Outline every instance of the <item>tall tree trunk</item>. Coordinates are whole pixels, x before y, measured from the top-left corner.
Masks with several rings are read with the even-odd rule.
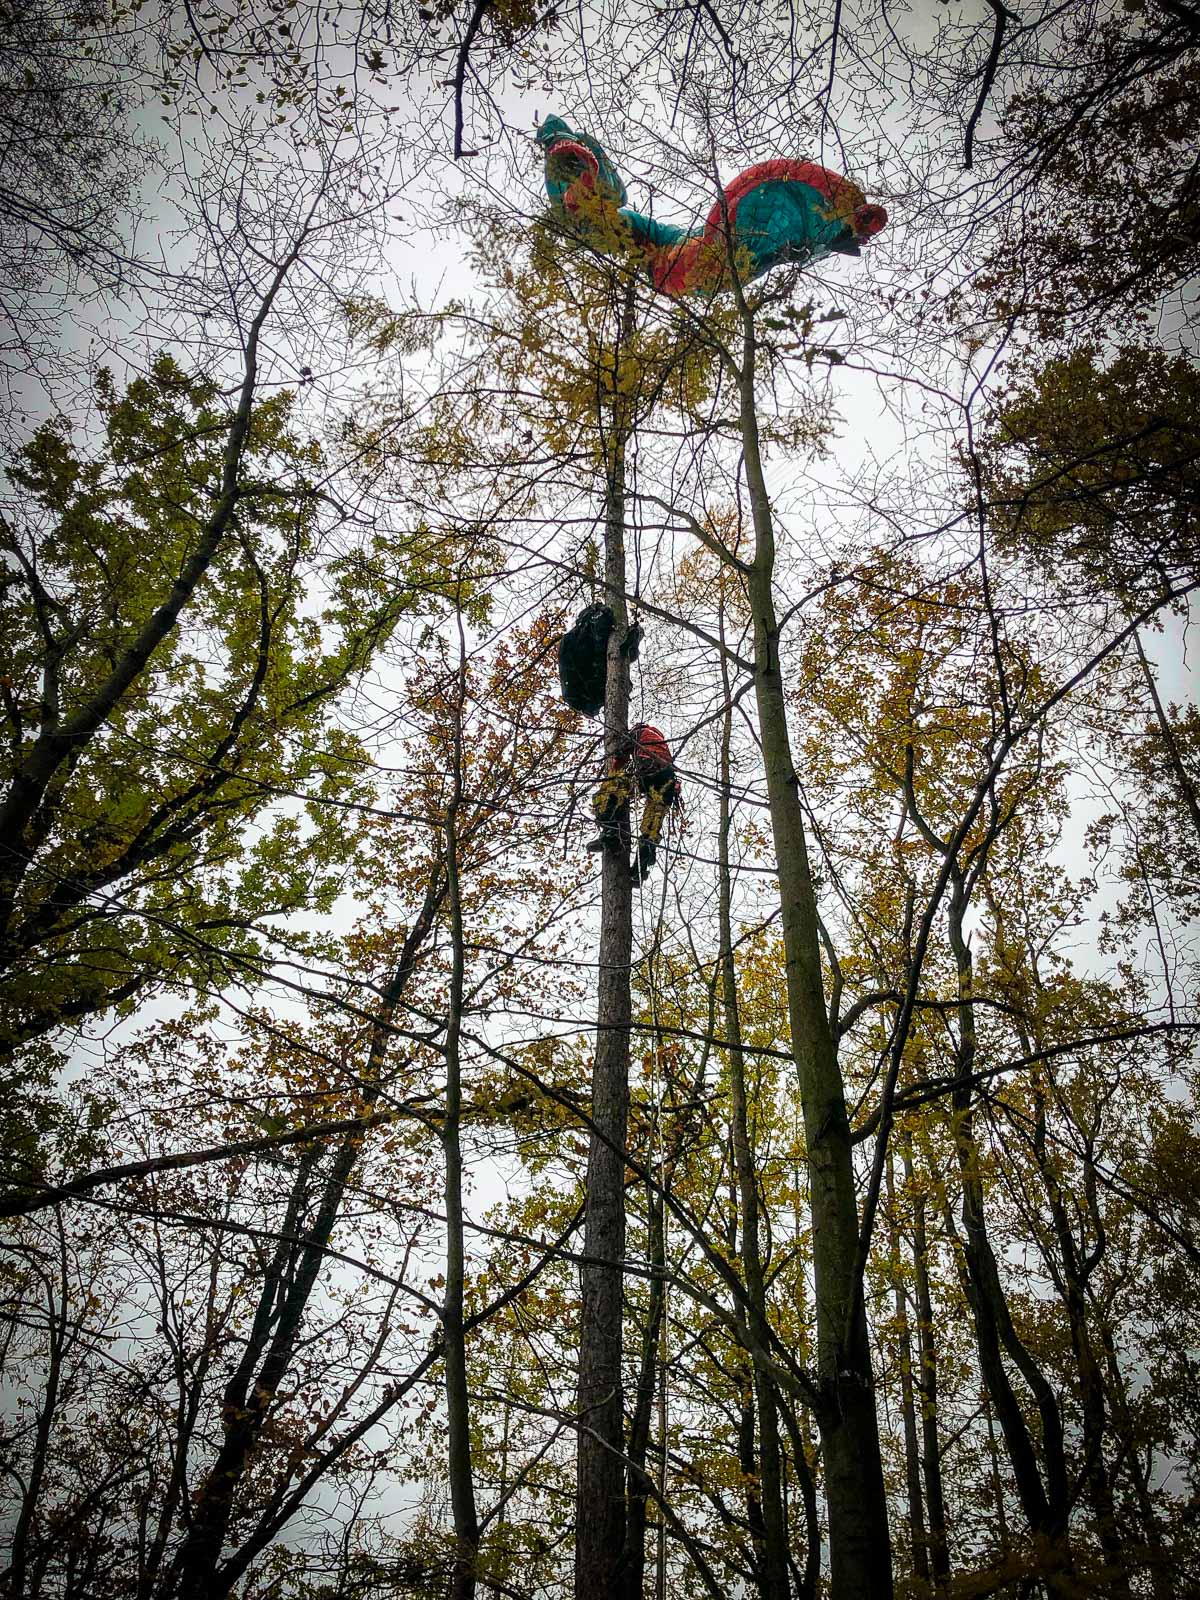
[[[238,1490],[251,1463],[259,1439],[299,1340],[303,1319],[338,1215],[346,1182],[360,1154],[357,1142],[346,1140],[335,1151],[329,1171],[320,1188],[315,1217],[297,1245],[289,1242],[300,1229],[308,1201],[308,1179],[314,1168],[316,1151],[300,1159],[282,1232],[284,1236],[265,1275],[252,1330],[241,1359],[222,1396],[222,1443],[196,1497],[189,1530],[177,1551],[173,1588],[180,1600],[202,1600],[225,1591],[217,1571]]]
[[[460,1043],[464,996],[465,950],[459,868],[458,814],[462,802],[464,749],[462,720],[466,695],[466,652],[460,611],[458,617],[460,650],[453,721],[453,788],[444,826],[447,886],[452,938],[452,963],[445,1047],[446,1067],[445,1113],[442,1130],[445,1164],[444,1198],[447,1222],[446,1285],[442,1310],[445,1386],[447,1410],[449,1483],[456,1550],[449,1600],[473,1600],[480,1533],[475,1499],[470,1446],[470,1409],[463,1319],[465,1256],[460,1129],[462,1104]]]
[[[803,1568],[795,1577],[798,1600],[817,1600],[820,1583],[823,1550],[816,1479],[814,1469],[818,1454],[812,1427],[812,1412],[798,1406],[794,1397],[780,1393],[780,1415],[791,1447],[792,1467],[799,1486],[804,1519],[806,1546]],[[798,1240],[803,1235],[802,1186],[802,1167],[797,1136],[794,1142],[797,1155],[792,1172],[792,1209],[793,1237]],[[805,1327],[808,1322],[806,1285],[804,1273],[794,1273],[792,1287],[792,1313],[796,1327]],[[793,1133],[798,1136],[800,1128],[793,1122]]]
[[[1138,1429],[1129,1408],[1126,1384],[1119,1363],[1113,1331],[1105,1319],[1100,1318],[1099,1334],[1104,1354],[1113,1425],[1121,1444],[1126,1471],[1132,1486],[1139,1513],[1137,1528],[1140,1544],[1139,1563],[1148,1576],[1154,1600],[1166,1600],[1175,1592],[1172,1565],[1164,1544],[1159,1516],[1153,1501],[1149,1478],[1140,1457]]]
[[[1199,836],[1200,834],[1200,799],[1185,766],[1180,752],[1178,739],[1162,704],[1154,674],[1141,643],[1140,632],[1134,631],[1133,638],[1137,655],[1150,695],[1169,765],[1176,780],[1181,797]]]
[[[862,1280],[857,1268],[859,1226],[849,1125],[842,1082],[823,989],[815,899],[787,723],[773,588],[776,537],[761,461],[755,400],[755,336],[750,312],[746,309],[739,384],[741,439],[755,535],[755,557],[746,574],[753,616],[756,702],[779,885],[791,1051],[797,1071],[805,1128],[812,1222],[818,1369],[824,1403],[818,1420],[823,1444],[833,1600],[885,1600],[893,1593],[890,1542]]]
[[[782,1398],[780,1406],[780,1414],[792,1448],[792,1461],[800,1492],[805,1525],[806,1543],[803,1568],[799,1568],[789,1555],[789,1563],[793,1572],[798,1600],[817,1600],[820,1578],[822,1550],[816,1482],[811,1463],[814,1451],[805,1413],[798,1413],[789,1398]]]
[[[751,1543],[749,1566],[754,1575],[755,1591],[762,1597],[766,1580],[765,1559],[767,1539],[763,1514],[763,1501],[756,1446],[756,1389],[752,1362],[744,1359],[735,1370],[740,1386],[737,1443],[739,1469],[743,1476],[746,1523]]]
[[[660,1503],[657,1509],[655,1576],[654,1595],[656,1600],[667,1600],[666,1519],[662,1508],[666,1502],[669,1445],[668,1424],[669,1325],[666,1310],[664,1285],[664,1313],[660,1320],[658,1406],[659,1466],[658,1486]]]
[[[987,1228],[980,1148],[974,1134],[972,1078],[976,1051],[973,994],[973,961],[962,926],[968,898],[962,871],[954,867],[948,920],[950,942],[957,969],[959,1035],[952,1105],[962,1207],[963,1233],[961,1244],[982,1372],[1001,1424],[1023,1510],[1032,1530],[1060,1548],[1055,1560],[1069,1564],[1067,1537],[1069,1494],[1060,1411],[1051,1386],[1014,1327]],[[1039,1470],[1035,1445],[1003,1366],[1002,1349],[1018,1369],[1032,1393],[1040,1415],[1045,1483]]]
[[[740,1258],[747,1299],[747,1315],[752,1335],[760,1348],[770,1348],[763,1263],[761,1255],[757,1180],[750,1137],[744,1054],[742,1050],[732,932],[729,838],[732,821],[730,798],[730,753],[733,711],[726,658],[721,656],[725,706],[722,732],[720,773],[719,878],[719,948],[723,1016],[731,1090],[731,1144],[737,1183],[741,1224]],[[758,1479],[748,1504],[759,1592],[763,1600],[789,1600],[787,1530],[782,1491],[782,1467],[774,1383],[759,1365],[751,1365],[753,1401],[744,1405],[742,1469]],[[753,1447],[756,1416],[758,1437],[757,1461]],[[724,638],[723,606],[720,635]]]
[[[1107,1241],[1098,1203],[1096,1171],[1092,1157],[1096,1130],[1077,1126],[1083,1146],[1083,1206],[1075,1202],[1082,1216],[1090,1218],[1095,1244],[1088,1248],[1085,1221],[1077,1240],[1056,1166],[1047,1149],[1047,1092],[1039,1082],[1034,1089],[1035,1110],[1032,1141],[1035,1160],[1046,1191],[1057,1252],[1047,1249],[1044,1254],[1067,1313],[1076,1370],[1082,1421],[1083,1463],[1079,1473],[1086,1484],[1096,1523],[1097,1537],[1109,1563],[1107,1581],[1116,1600],[1129,1595],[1127,1544],[1119,1529],[1112,1484],[1104,1457],[1104,1438],[1108,1423],[1105,1387],[1089,1323],[1087,1300],[1089,1279],[1102,1259]],[[1036,1020],[1029,1024],[1019,1016],[1014,1023],[1023,1053],[1030,1058],[1047,1043],[1037,1025]],[[1005,909],[984,887],[995,923],[998,945],[1009,949]],[[1026,971],[1011,974],[1028,982],[1035,997],[1043,993],[1036,954],[1031,954]],[[1136,635],[1138,649],[1157,707],[1161,711],[1153,681]],[[1049,1059],[1044,1069],[1053,1085],[1054,1067]]]
[[[944,1583],[950,1575],[949,1548],[938,1429],[937,1355],[930,1285],[924,1190],[913,1186],[914,1172],[909,1138],[902,1134],[900,1148],[906,1180],[912,1189],[914,1278],[917,1301],[919,1365],[918,1385],[921,1401],[922,1469],[927,1515],[930,1565],[934,1583]]]
[[[627,1600],[642,1600],[644,1590],[648,1487],[646,1464],[657,1379],[666,1287],[664,1278],[660,1274],[650,1279],[649,1300],[627,1451],[629,1460],[624,1565],[624,1594]],[[665,1269],[665,1209],[663,1197],[647,1186],[648,1265],[660,1273]],[[664,1174],[664,1185],[670,1177]]]
[[[981,1375],[986,1392],[1000,1424],[1012,1472],[1012,1482],[1030,1530],[1044,1534],[1050,1524],[1050,1511],[1038,1465],[1034,1442],[1003,1362],[999,1326],[1003,1296],[991,1248],[974,1212],[969,1223],[964,1215],[964,1236],[960,1236],[948,1202],[943,1213],[948,1234],[954,1239],[961,1284],[972,1312]],[[957,1140],[964,1138],[961,1123]]]
[[[596,1045],[592,1081],[591,1113],[593,1122],[587,1170],[577,1395],[578,1421],[574,1593],[577,1600],[611,1600],[621,1593],[625,1530],[622,1353],[623,1272],[626,1227],[624,1179],[628,1107],[629,1033],[631,1020],[632,886],[629,874],[629,833],[627,816],[620,826],[622,849],[602,849],[602,893]],[[621,648],[627,634],[625,533],[625,453],[629,435],[628,415],[616,392],[615,370],[634,328],[633,283],[626,288],[613,356],[614,404],[600,414],[606,469],[604,518],[606,603],[613,609],[614,627],[609,640],[605,710],[606,764],[623,752],[628,733],[629,667]]]
[[[1107,1581],[1116,1600],[1130,1593],[1126,1560],[1126,1542],[1119,1531],[1115,1501],[1103,1449],[1107,1420],[1105,1388],[1087,1320],[1087,1281],[1103,1253],[1105,1237],[1102,1227],[1097,1230],[1097,1246],[1090,1252],[1076,1241],[1059,1181],[1046,1149],[1046,1111],[1044,1094],[1038,1093],[1034,1127],[1034,1152],[1047,1192],[1059,1256],[1061,1279],[1058,1287],[1067,1311],[1076,1370],[1083,1427],[1083,1473],[1096,1522],[1097,1537],[1109,1564]],[[1084,1193],[1095,1204],[1095,1171],[1086,1153]],[[1021,1029],[1022,1048],[1031,1054],[1034,1040]]]
[[[311,1225],[302,1231],[310,1177],[322,1152],[316,1146],[300,1157],[279,1248],[265,1278],[257,1312],[246,1347],[222,1397],[222,1444],[193,1501],[190,1527],[176,1553],[167,1591],[181,1600],[211,1600],[228,1592],[238,1573],[218,1568],[237,1493],[248,1469],[280,1385],[292,1362],[310,1297],[341,1207],[347,1182],[361,1155],[361,1136],[351,1134],[336,1147],[316,1202]],[[405,939],[393,976],[384,992],[373,1024],[364,1081],[362,1111],[369,1111],[378,1097],[393,1017],[413,972],[420,948],[428,936],[446,893],[446,882],[439,866],[434,866],[420,911]],[[284,1243],[303,1233],[298,1244]]]
[[[890,1263],[893,1277],[895,1342],[901,1386],[901,1406],[905,1447],[906,1484],[908,1493],[911,1558],[914,1576],[925,1582],[931,1577],[922,1488],[921,1458],[915,1405],[911,1335],[905,1291],[901,1278],[899,1230],[896,1215],[896,1200],[892,1157],[889,1150],[886,1161],[887,1221]]]
[[[56,1207],[55,1220],[59,1246],[58,1289],[47,1271],[38,1271],[46,1296],[47,1318],[47,1349],[43,1394],[35,1413],[33,1456],[23,1478],[12,1474],[21,1491],[20,1508],[12,1534],[8,1572],[0,1574],[4,1582],[4,1594],[12,1600],[26,1600],[26,1579],[35,1526],[43,1509],[40,1503],[42,1483],[52,1456],[52,1441],[60,1392],[64,1355],[69,1344],[72,1321],[69,1299],[69,1267],[62,1207]]]
[[[667,1464],[667,1216],[675,1169],[681,1153],[694,1133],[703,1096],[709,1051],[705,1045],[684,1103],[689,1109],[663,1123],[661,1101],[658,1108],[659,1166],[657,1184],[647,1181],[647,1258],[652,1272],[638,1378],[626,1450],[627,1466],[626,1516],[623,1579],[625,1600],[644,1600],[647,1514],[653,1479],[646,1466],[654,1401],[657,1393],[659,1438],[657,1544],[655,1577],[656,1593],[665,1582],[665,1518],[661,1508],[665,1500]],[[730,1226],[736,1230],[736,1215]]]
[[[983,1400],[989,1448],[990,1478],[997,1529],[999,1536],[999,1547],[1001,1558],[1007,1556],[1010,1548],[1010,1538],[1004,1499],[1004,1491],[1000,1468],[999,1450],[994,1426],[992,1402],[985,1383],[983,1394]]]

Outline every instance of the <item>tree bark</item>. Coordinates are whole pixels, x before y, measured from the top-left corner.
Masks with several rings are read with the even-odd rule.
[[[1022,1508],[1032,1530],[1060,1547],[1060,1559],[1069,1563],[1067,1536],[1069,1497],[1061,1417],[1053,1390],[1013,1325],[987,1228],[980,1151],[974,1132],[971,1083],[976,1053],[973,994],[973,960],[962,926],[968,898],[963,873],[953,869],[948,934],[957,969],[959,1034],[952,1104],[962,1206],[963,1236],[961,1243],[982,1371],[1005,1439]],[[1003,1365],[1002,1348],[1021,1373],[1033,1395],[1040,1414],[1045,1483],[1038,1466],[1036,1448]]]
[[[459,869],[458,813],[462,803],[464,754],[462,721],[466,691],[466,655],[461,610],[458,615],[460,653],[453,718],[453,788],[444,827],[447,893],[452,939],[451,981],[445,1046],[446,1068],[445,1115],[442,1130],[445,1165],[444,1197],[447,1222],[446,1284],[441,1316],[445,1348],[444,1363],[448,1434],[448,1472],[456,1551],[448,1600],[474,1600],[480,1531],[475,1498],[470,1445],[470,1409],[463,1316],[464,1308],[465,1255],[460,1129],[462,1106],[460,1043],[464,999],[465,949]]]
[[[901,1407],[905,1447],[906,1484],[908,1493],[911,1558],[913,1575],[925,1583],[930,1579],[930,1564],[922,1488],[921,1455],[918,1433],[914,1387],[911,1333],[905,1291],[900,1274],[900,1240],[896,1214],[896,1202],[892,1155],[889,1150],[886,1163],[887,1219],[890,1261],[893,1278],[895,1341],[901,1388]]]
[[[857,1268],[858,1220],[849,1125],[842,1082],[823,989],[815,899],[788,728],[779,657],[779,632],[774,603],[775,534],[760,456],[755,398],[755,338],[751,313],[744,309],[743,357],[739,377],[741,439],[755,535],[755,555],[747,575],[753,620],[756,701],[779,885],[791,1050],[797,1071],[805,1127],[812,1221],[818,1368],[824,1403],[818,1420],[823,1444],[833,1600],[886,1600],[892,1593],[890,1540],[862,1281]]]
[[[624,1593],[627,1600],[643,1600],[645,1575],[645,1540],[649,1491],[646,1464],[657,1379],[666,1290],[665,1279],[660,1275],[650,1280],[648,1306],[627,1453],[629,1462],[624,1563]],[[662,1196],[647,1186],[648,1263],[661,1274],[665,1267],[665,1208]]]
[[[190,1527],[175,1556],[167,1591],[181,1600],[209,1600],[229,1592],[237,1573],[218,1568],[238,1489],[245,1476],[281,1382],[291,1364],[310,1297],[339,1214],[347,1182],[361,1154],[361,1136],[349,1134],[335,1150],[316,1205],[314,1218],[299,1244],[285,1243],[298,1233],[307,1203],[308,1180],[322,1152],[314,1146],[300,1157],[277,1255],[265,1276],[258,1311],[242,1357],[222,1396],[222,1444],[194,1499]],[[434,868],[420,911],[407,935],[391,981],[384,992],[373,1029],[364,1079],[363,1106],[368,1111],[378,1098],[392,1017],[414,970],[418,951],[429,933],[446,892],[444,876]]]
[[[719,949],[723,1014],[730,1078],[731,1145],[737,1182],[741,1223],[740,1258],[747,1299],[747,1316],[754,1339],[763,1350],[771,1347],[760,1239],[758,1191],[749,1128],[744,1052],[742,1048],[732,933],[729,837],[732,821],[730,801],[730,752],[733,711],[726,658],[721,656],[725,705],[721,745],[719,851]],[[743,1414],[748,1434],[743,1451],[742,1470],[757,1477],[755,1489],[748,1494],[748,1514],[754,1541],[757,1579],[761,1600],[789,1600],[787,1529],[782,1493],[782,1468],[774,1383],[761,1367],[747,1361],[753,1379]],[[755,1419],[758,1433],[757,1460],[754,1449]],[[724,639],[723,610],[720,629]]]
[[[1181,797],[1200,837],[1200,800],[1182,759],[1177,738],[1164,709],[1153,672],[1142,645],[1139,632],[1135,630],[1133,640],[1141,669],[1150,695],[1169,765],[1176,780]]]
[[[930,1286],[924,1190],[914,1190],[912,1195],[914,1275],[917,1303],[918,1351],[919,1355],[918,1386],[921,1400],[922,1472],[926,1503],[930,1565],[934,1583],[945,1583],[950,1573],[949,1549],[938,1430],[937,1352],[933,1328],[932,1296]],[[913,1170],[910,1144],[906,1136],[901,1138],[900,1149],[906,1181],[912,1186]]]
[[[985,1384],[983,1391],[983,1401],[989,1448],[990,1480],[999,1541],[999,1552],[1002,1558],[1008,1555],[1010,1547],[1010,1538],[1005,1507],[1003,1485],[1000,1473],[999,1448],[996,1439],[992,1403]]]
[[[581,1295],[577,1404],[578,1418],[574,1595],[578,1600],[611,1600],[622,1592],[625,1538],[625,1496],[622,1358],[623,1273],[626,1227],[624,1182],[631,1016],[632,888],[629,873],[629,827],[627,814],[619,823],[621,847],[602,849],[602,893],[596,1045],[592,1079],[592,1129],[588,1158]],[[623,752],[628,732],[629,666],[620,649],[627,633],[625,533],[625,452],[630,432],[625,408],[615,398],[607,416],[601,407],[605,465],[605,598],[615,617],[608,650],[604,740],[606,765]],[[633,330],[633,284],[626,288],[613,360],[614,388],[617,364]]]
[[[9,1569],[0,1575],[4,1582],[4,1594],[14,1600],[26,1600],[26,1577],[34,1528],[41,1511],[41,1488],[51,1457],[52,1436],[56,1422],[64,1357],[70,1338],[71,1317],[69,1303],[67,1245],[61,1209],[55,1217],[59,1245],[58,1290],[46,1270],[39,1266],[38,1273],[46,1294],[47,1318],[47,1349],[43,1394],[36,1410],[32,1458],[24,1479],[14,1476],[21,1489],[20,1508],[12,1535]]]
[[[1113,1331],[1103,1316],[1100,1320],[1099,1334],[1104,1356],[1112,1422],[1121,1446],[1121,1451],[1138,1510],[1139,1561],[1149,1579],[1154,1600],[1169,1600],[1175,1591],[1171,1561],[1164,1543],[1159,1515],[1154,1505],[1150,1483],[1139,1453],[1139,1431],[1130,1412],[1126,1383],[1119,1364]]]

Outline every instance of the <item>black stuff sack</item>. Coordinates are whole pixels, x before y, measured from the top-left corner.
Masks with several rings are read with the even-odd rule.
[[[614,624],[613,612],[609,607],[593,603],[580,613],[573,626],[561,639],[559,645],[559,672],[562,695],[569,706],[589,717],[595,716],[603,708],[606,686],[608,641]]]

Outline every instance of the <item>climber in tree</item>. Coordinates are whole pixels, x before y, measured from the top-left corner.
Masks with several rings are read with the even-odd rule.
[[[682,803],[682,794],[669,747],[660,731],[641,722],[633,728],[593,797],[593,810],[600,834],[586,846],[591,852],[622,844],[622,824],[628,825],[628,810],[635,782],[645,799],[636,859],[630,869],[631,881],[640,886],[654,861],[663,824],[669,809]]]

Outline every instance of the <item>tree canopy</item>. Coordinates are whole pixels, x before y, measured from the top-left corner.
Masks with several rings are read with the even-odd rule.
[[[1195,260],[1200,11],[1181,0],[882,8],[864,1],[546,4],[54,6],[0,13],[7,415],[0,511],[0,994],[4,1591],[15,1600],[350,1600],[350,1596],[603,1600],[1167,1597],[1200,1587],[1200,1418],[1194,1345],[1200,1233],[1195,915],[1200,894],[1200,718],[1187,675],[1197,583]],[[865,218],[860,254],[748,253],[726,198],[744,171],[840,173]],[[559,698],[557,641],[590,603],[611,609],[602,711],[585,719]],[[629,729],[662,729],[686,805],[668,813],[649,874],[630,873],[651,792]],[[661,251],[704,236],[706,294],[674,293]],[[576,163],[547,198],[538,128],[569,133]],[[622,771],[629,789],[593,847],[593,790]],[[609,157],[642,211],[618,221]]]

